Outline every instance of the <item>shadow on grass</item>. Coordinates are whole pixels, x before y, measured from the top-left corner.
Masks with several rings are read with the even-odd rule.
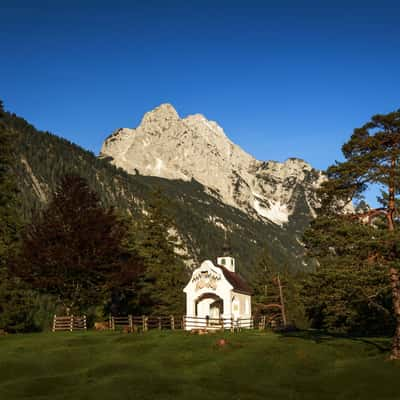
[[[277,333],[283,338],[297,338],[312,341],[316,343],[316,344],[323,343],[339,339],[344,339],[357,342],[366,344],[375,347],[379,352],[383,353],[387,353],[391,349],[389,337],[369,338],[352,336],[350,335],[329,333],[321,331],[315,330],[297,330],[295,331],[282,331]]]

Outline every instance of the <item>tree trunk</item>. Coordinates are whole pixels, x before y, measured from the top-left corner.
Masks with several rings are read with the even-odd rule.
[[[387,214],[388,230],[393,232],[394,228],[394,222],[393,220],[396,207],[395,198],[395,185],[396,163],[396,159],[393,157],[391,161],[391,168],[389,180],[389,188],[388,209]]]
[[[396,327],[392,341],[392,346],[390,359],[395,360],[400,360],[400,290],[399,273],[397,269],[393,267],[389,268],[390,281],[392,293],[392,298]],[[391,168],[389,184],[389,188],[388,211],[387,213],[388,231],[394,231],[394,216],[396,208],[395,197],[395,184],[396,162],[396,158],[392,156],[391,164]]]
[[[390,273],[390,280],[392,291],[392,298],[395,317],[396,323],[396,327],[392,342],[392,347],[391,352],[390,359],[395,360],[400,360],[400,284],[399,273],[397,269],[392,267],[389,271]]]
[[[286,312],[285,307],[285,303],[284,299],[282,286],[279,274],[278,273],[277,279],[279,290],[279,294],[281,307],[282,317],[284,327],[288,326],[287,325]]]

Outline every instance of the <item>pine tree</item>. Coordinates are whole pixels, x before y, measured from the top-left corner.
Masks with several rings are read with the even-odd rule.
[[[188,278],[184,262],[177,256],[176,251],[178,247],[174,223],[169,212],[169,202],[162,194],[159,189],[153,195],[148,208],[139,229],[141,237],[138,244],[138,252],[144,261],[145,271],[142,277],[140,296],[140,304],[144,313],[150,313],[162,315],[171,314],[182,314],[184,310],[184,300],[183,289]]]
[[[388,300],[389,284],[386,269],[373,259],[377,245],[381,240],[381,236],[385,231],[345,216],[319,216],[305,233],[303,238],[309,258],[319,260],[316,270],[303,278],[301,294],[306,310],[314,328],[340,333],[346,333],[367,335],[387,333],[393,326],[393,319],[390,314],[391,304]]]
[[[337,212],[340,207],[358,197],[371,185],[380,185],[384,187],[388,194],[387,204],[383,208],[369,210],[365,213],[356,215],[358,219],[381,215],[386,218],[388,232],[386,236],[374,241],[376,249],[368,257],[370,261],[374,260],[387,270],[390,280],[393,306],[396,323],[396,328],[392,344],[391,359],[400,359],[400,282],[398,268],[398,253],[396,245],[396,199],[400,186],[400,172],[399,168],[400,154],[400,110],[388,114],[373,116],[370,121],[360,128],[355,129],[349,141],[343,145],[342,151],[346,161],[338,162],[327,170],[329,180],[324,184],[321,192],[324,202],[324,211],[329,212]]]
[[[123,244],[126,233],[126,224],[110,209],[101,208],[96,194],[90,190],[86,181],[77,175],[69,174],[63,178],[46,210],[36,218],[26,231],[23,237],[21,257],[16,267],[16,274],[43,292],[56,295],[67,310],[82,311],[90,306],[102,304],[108,299],[113,285],[121,285],[128,274],[137,269],[136,260],[131,258],[124,248]]]

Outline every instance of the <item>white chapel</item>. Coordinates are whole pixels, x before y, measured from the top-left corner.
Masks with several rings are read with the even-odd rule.
[[[183,290],[186,295],[186,303],[185,330],[217,327],[222,328],[232,328],[233,326],[244,327],[250,326],[251,316],[251,289],[245,281],[235,270],[235,259],[230,256],[217,257],[217,262],[215,266],[212,261],[208,260],[204,261],[200,266],[193,271],[190,281]]]

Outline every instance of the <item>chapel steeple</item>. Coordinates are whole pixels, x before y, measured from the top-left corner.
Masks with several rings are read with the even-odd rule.
[[[224,243],[222,249],[222,256],[217,258],[217,265],[222,266],[226,268],[231,272],[235,272],[235,259],[231,256],[232,254],[232,250],[229,242],[227,237],[227,233],[225,231],[225,238]]]

